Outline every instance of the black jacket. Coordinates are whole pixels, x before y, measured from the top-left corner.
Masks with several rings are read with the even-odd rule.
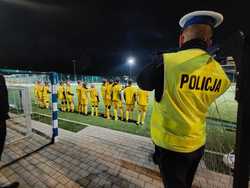
[[[8,115],[9,109],[8,94],[6,85],[5,80],[3,76],[4,75],[0,75],[0,121],[8,119],[9,117]]]

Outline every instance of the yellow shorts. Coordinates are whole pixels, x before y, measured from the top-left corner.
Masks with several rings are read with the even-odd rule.
[[[147,105],[139,105],[138,103],[138,110],[144,112],[148,111],[147,110]]]
[[[114,109],[122,108],[122,102],[120,101],[113,101],[113,105]]]
[[[88,104],[88,100],[81,100],[81,105],[85,105],[84,106]]]
[[[98,101],[92,101],[91,104],[92,108],[94,105],[94,107],[98,107]]]
[[[133,111],[134,107],[134,104],[126,104],[126,110],[129,111]]]
[[[106,102],[105,106],[111,106],[112,102],[112,101],[108,99],[109,100],[105,100]]]

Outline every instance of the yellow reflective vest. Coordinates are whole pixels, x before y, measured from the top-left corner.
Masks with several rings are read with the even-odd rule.
[[[175,53],[163,54],[164,68],[164,90],[162,98],[160,102],[154,102],[152,115],[151,118],[151,136],[154,143],[163,148],[173,151],[185,153],[193,152],[205,144],[206,138],[206,114],[211,103],[228,89],[230,85],[230,81],[219,63],[204,51],[199,49],[189,49]]]

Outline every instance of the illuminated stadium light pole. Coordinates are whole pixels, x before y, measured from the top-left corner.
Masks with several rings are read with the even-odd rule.
[[[132,68],[135,64],[135,58],[131,56],[127,58],[127,63],[129,67],[129,77],[132,78]]]

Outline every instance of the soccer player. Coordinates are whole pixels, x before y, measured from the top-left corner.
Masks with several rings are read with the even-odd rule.
[[[86,83],[82,83],[81,92],[81,101],[82,113],[85,115],[89,114],[88,113],[88,93],[89,91],[87,87]]]
[[[92,84],[91,87],[90,91],[88,92],[90,92],[91,108],[91,116],[94,116],[94,112],[96,117],[97,115],[98,117],[98,109],[99,99],[99,95],[96,88],[94,84]]]
[[[143,126],[145,118],[148,104],[149,92],[141,89],[138,89],[137,92],[137,102],[138,106],[137,123],[139,126],[140,122]]]
[[[81,113],[82,112],[81,101],[81,93],[82,83],[79,79],[77,82],[77,84],[78,84],[76,88],[76,91],[78,103],[78,112]]]
[[[49,107],[50,95],[51,91],[50,90],[49,84],[46,80],[45,83],[45,84],[43,88],[42,99],[43,97],[43,108],[44,106],[47,110]]]
[[[67,110],[69,112],[74,112],[74,103],[73,99],[74,93],[73,94],[72,89],[70,81],[67,81],[66,86],[66,94]]]
[[[60,102],[61,103],[60,108],[62,112],[65,112],[66,110],[66,94],[65,87],[63,82],[60,82],[60,84],[57,91],[58,99]]]
[[[106,100],[105,95],[106,97],[106,88],[108,84],[108,81],[105,79],[104,78],[102,84],[101,89],[101,93],[103,101],[104,107],[104,117],[107,117],[107,107]]]
[[[40,108],[43,108],[43,86],[40,81],[38,81],[37,90],[38,104]]]
[[[122,86],[121,86],[119,78],[117,78],[114,83],[112,90],[112,98],[114,114],[115,120],[118,120],[118,108],[120,111],[120,115],[122,121],[123,119],[123,113],[122,98],[121,94],[122,88]]]
[[[126,105],[126,121],[128,122],[130,118],[132,121],[133,117],[133,112],[136,99],[136,89],[133,85],[132,87],[132,81],[130,80],[129,79],[127,87],[124,90],[124,97]]]
[[[109,82],[106,87],[105,98],[106,105],[107,115],[107,119],[110,119],[110,111],[112,103],[112,96],[111,96],[112,94],[113,80],[109,80]]]

